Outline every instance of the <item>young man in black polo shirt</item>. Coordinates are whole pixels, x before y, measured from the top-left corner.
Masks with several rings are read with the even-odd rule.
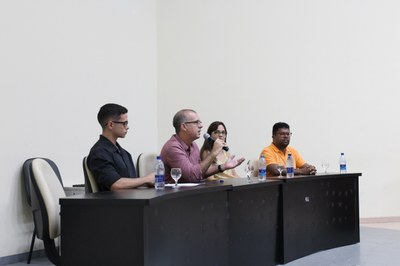
[[[128,122],[128,110],[121,105],[109,103],[101,107],[98,113],[98,121],[103,129],[99,139],[91,149],[87,160],[88,166],[96,180],[100,191],[127,189],[145,185],[154,185],[154,173],[148,175],[143,177],[137,177],[135,167],[131,155],[118,144],[117,139],[125,137],[129,129]]]

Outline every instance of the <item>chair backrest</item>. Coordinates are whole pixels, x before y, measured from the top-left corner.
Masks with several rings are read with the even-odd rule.
[[[145,176],[155,171],[154,169],[156,157],[159,155],[156,153],[142,153],[138,156],[137,163],[137,173],[139,177]]]
[[[31,158],[26,160],[23,165],[22,170],[22,175],[23,177],[25,190],[27,202],[30,207],[31,205],[31,191],[30,193],[31,187],[31,165],[33,160],[37,158],[40,158],[48,162],[53,169],[62,185],[62,181],[60,172],[56,164],[51,160],[47,158],[37,157],[34,158]]]
[[[98,185],[95,179],[93,174],[88,167],[87,162],[87,156],[83,158],[83,169],[85,180],[85,192],[88,193],[94,193],[99,191]]]
[[[66,196],[62,183],[56,172],[47,160],[40,158],[32,159],[31,168],[30,166],[31,182],[32,186],[30,187],[31,203],[38,238],[43,240],[44,238],[49,239],[54,239],[60,235],[60,211],[59,198]]]
[[[251,165],[253,170],[252,173],[252,177],[258,177],[259,164],[259,160],[257,159],[250,159],[249,162],[250,160],[250,165]]]

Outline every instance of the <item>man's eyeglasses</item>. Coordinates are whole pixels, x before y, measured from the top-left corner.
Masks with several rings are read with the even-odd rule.
[[[216,130],[211,133],[219,135],[221,135],[219,134],[226,135],[226,132],[224,131]]]
[[[114,123],[123,125],[125,127],[129,126],[128,125],[128,121],[111,121]]]
[[[194,120],[196,121],[192,121],[184,122],[184,124],[197,124],[197,126],[198,126],[202,125],[202,121],[198,120]]]

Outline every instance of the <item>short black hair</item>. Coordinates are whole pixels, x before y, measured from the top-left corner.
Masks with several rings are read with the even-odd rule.
[[[103,105],[100,109],[97,116],[98,121],[100,124],[102,128],[104,128],[108,121],[111,120],[118,120],[120,116],[120,115],[125,114],[129,111],[124,107],[120,105],[112,103],[108,103],[108,104]]]
[[[273,127],[272,134],[275,135],[279,129],[283,128],[291,130],[290,129],[290,128],[288,124],[284,122],[279,122],[275,123]]]

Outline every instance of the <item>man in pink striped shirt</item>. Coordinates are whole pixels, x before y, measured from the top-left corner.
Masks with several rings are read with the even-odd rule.
[[[165,166],[165,172],[166,182],[172,183],[173,181],[170,175],[171,168],[181,168],[182,172],[182,176],[179,182],[200,182],[210,176],[228,169],[232,169],[239,165],[245,160],[244,158],[236,159],[235,160],[233,155],[227,162],[221,165],[214,165],[213,162],[216,157],[222,150],[225,144],[220,138],[215,140],[210,154],[202,162],[201,160],[199,148],[194,141],[201,136],[202,123],[198,115],[194,110],[188,109],[184,109],[177,112],[173,119],[173,124],[176,133],[165,143],[161,151],[161,157]]]

